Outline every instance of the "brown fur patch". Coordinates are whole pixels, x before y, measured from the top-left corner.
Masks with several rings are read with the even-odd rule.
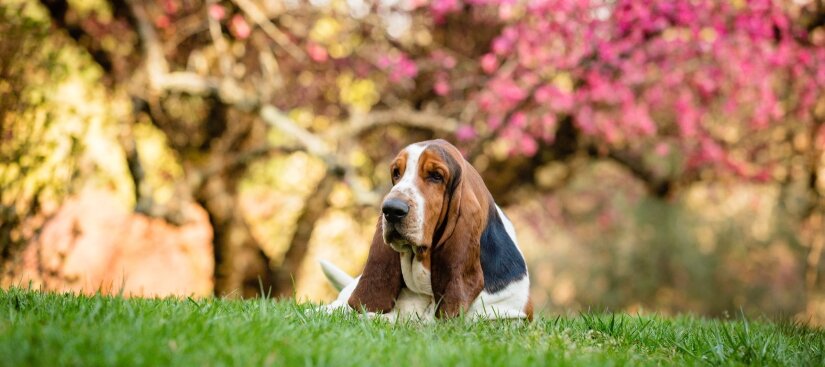
[[[534,307],[532,301],[532,297],[528,296],[528,300],[525,306],[524,311],[527,316],[527,320],[529,321],[533,321],[534,311]]]
[[[443,220],[448,210],[448,202],[447,189],[453,174],[448,167],[439,153],[435,150],[429,147],[420,154],[418,174],[416,180],[416,184],[424,199],[424,226],[423,230],[424,236],[427,242],[423,245],[430,247],[434,245],[432,241],[438,226]],[[443,178],[443,182],[432,182],[428,177],[434,173],[438,173]]]
[[[443,140],[428,142],[433,146],[437,147],[445,166],[451,167],[451,179],[448,186],[452,191],[446,190],[442,212],[437,242],[433,244],[431,278],[435,300],[438,304],[436,314],[438,318],[453,317],[468,310],[483,288],[484,282],[480,259],[480,237],[487,220],[487,211],[489,194],[479,174],[463,157],[455,147]]]
[[[364,309],[371,312],[384,313],[391,311],[403,285],[403,279],[401,271],[400,255],[384,243],[382,221],[379,219],[369,253],[366,266],[355,290],[348,300],[348,305],[357,310]]]
[[[392,177],[393,173],[396,169],[403,175],[406,169],[406,163],[408,158],[408,154],[406,150],[402,150],[396,157],[391,164],[390,168],[391,180],[394,185],[396,182],[396,178]]]

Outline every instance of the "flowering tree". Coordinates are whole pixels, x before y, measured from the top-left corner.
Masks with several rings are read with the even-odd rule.
[[[244,287],[255,293],[259,276],[283,295],[290,292],[291,278],[306,251],[310,234],[336,181],[345,181],[363,204],[374,204],[379,192],[361,184],[364,178],[377,188],[387,173],[352,166],[345,158],[387,126],[401,127],[417,137],[452,136],[487,175],[492,192],[504,201],[513,184],[531,185],[523,176],[550,160],[564,162],[577,153],[617,161],[645,183],[653,195],[668,196],[676,186],[705,172],[730,173],[744,179],[786,181],[808,179],[816,200],[822,201],[821,159],[825,136],[822,126],[825,53],[821,2],[805,5],[766,0],[699,1],[575,0],[480,0],[293,2],[243,0],[221,1],[108,1],[101,9],[89,10],[58,0],[41,0],[54,24],[83,47],[104,72],[103,80],[115,94],[130,96],[135,114],[125,118],[123,144],[134,181],[138,211],[174,219],[155,206],[143,179],[143,169],[129,132],[131,124],[145,118],[164,133],[184,172],[180,193],[206,208],[214,228],[217,294]],[[282,267],[273,270],[238,212],[238,182],[253,160],[297,150],[305,151],[326,163],[327,171],[306,204]],[[368,155],[376,160],[393,153],[403,142],[393,142]],[[785,169],[790,161],[803,169]]]
[[[484,20],[501,23],[503,27],[477,62],[488,79],[463,92],[477,104],[481,116],[459,130],[459,139],[473,139],[479,133],[509,142],[511,153],[535,156],[542,145],[552,145],[558,138],[558,130],[569,123],[585,144],[592,145],[600,154],[614,156],[651,181],[649,170],[626,158],[649,152],[662,157],[675,156],[677,167],[670,168],[679,174],[710,167],[731,171],[740,176],[764,181],[779,176],[772,168],[782,159],[766,149],[772,128],[786,129],[789,138],[800,132],[811,145],[822,146],[825,142],[821,111],[814,108],[825,84],[823,37],[812,37],[799,18],[804,9],[769,0],[741,1],[668,1],[664,2],[547,0],[527,2],[434,0],[429,9],[437,22],[447,22],[466,8],[485,8],[498,10]]]
[[[471,146],[479,147],[479,141],[494,140],[505,145],[510,156],[540,156],[572,145],[574,149],[617,161],[645,183],[652,195],[671,196],[675,188],[701,177],[726,175],[741,179],[804,187],[807,199],[802,212],[801,240],[809,250],[806,273],[807,288],[815,287],[825,238],[825,101],[822,97],[825,87],[825,5],[822,1],[792,2],[764,0],[714,1],[636,1],[544,0],[523,2],[504,0],[434,0],[428,8],[437,24],[448,24],[471,10],[482,13],[480,24],[496,24],[501,30],[476,62],[485,79],[479,83],[450,92],[450,81],[464,77],[459,73],[447,70],[434,91],[446,98],[467,97],[479,112],[458,130],[457,138],[474,141]],[[554,154],[551,159],[564,158],[565,154]]]

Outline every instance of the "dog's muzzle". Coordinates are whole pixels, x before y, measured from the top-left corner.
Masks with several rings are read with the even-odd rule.
[[[408,214],[410,209],[409,205],[402,200],[398,199],[389,199],[384,202],[382,208],[382,212],[388,223],[396,224],[402,221]]]

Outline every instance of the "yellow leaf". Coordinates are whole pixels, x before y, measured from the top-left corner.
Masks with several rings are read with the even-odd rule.
[[[353,78],[351,74],[347,73],[338,77],[336,83],[339,89],[339,97],[342,102],[358,112],[368,112],[374,104],[378,103],[379,95],[375,83],[369,79],[359,79]]]
[[[326,129],[330,126],[331,122],[329,118],[323,115],[318,115],[314,118],[312,126],[314,130],[322,130]]]
[[[573,81],[569,73],[565,72],[560,72],[554,76],[552,83],[561,91],[567,93],[572,92],[573,88]]]
[[[310,32],[309,39],[322,44],[326,44],[333,40],[340,31],[340,25],[336,19],[327,16],[320,19],[315,23]]]
[[[363,167],[368,161],[368,157],[361,151],[353,151],[350,155],[349,159],[351,165],[357,168]]]
[[[332,58],[337,59],[345,58],[351,54],[352,48],[345,43],[335,43],[329,46],[329,54]]]
[[[329,201],[331,205],[336,208],[344,208],[352,204],[353,199],[351,190],[343,183],[339,183],[335,185],[333,190],[329,197]]]
[[[307,127],[311,125],[315,117],[312,111],[306,108],[302,108],[298,107],[300,108],[295,108],[289,111],[288,116],[299,125],[302,127]]]

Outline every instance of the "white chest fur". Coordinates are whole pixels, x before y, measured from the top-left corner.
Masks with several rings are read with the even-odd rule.
[[[412,252],[407,251],[400,253],[402,275],[406,286],[412,291],[416,293],[432,296],[433,294],[431,283],[431,275],[429,270],[425,268],[422,262],[417,260]]]

